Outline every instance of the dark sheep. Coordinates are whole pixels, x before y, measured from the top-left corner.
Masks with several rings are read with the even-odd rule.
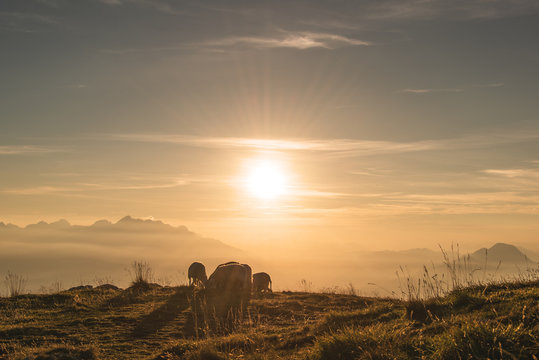
[[[247,307],[250,299],[251,287],[251,277],[252,271],[249,265],[245,264],[240,264],[236,262],[230,262],[228,263],[219,265],[209,278],[206,284],[209,305],[211,306],[218,316],[222,316],[231,310],[235,311]]]
[[[264,272],[261,272],[253,274],[252,279],[253,277],[253,292],[256,293],[268,292],[272,292],[272,283],[270,275]]]
[[[207,277],[205,267],[202,263],[198,262],[193,262],[190,266],[188,270],[188,273],[189,285],[201,286],[205,285],[207,281]]]

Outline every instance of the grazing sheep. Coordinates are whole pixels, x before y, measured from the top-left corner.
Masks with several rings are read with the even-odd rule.
[[[272,283],[270,275],[264,272],[261,272],[253,274],[252,279],[253,277],[253,292],[256,293],[268,292],[272,292]]]
[[[246,307],[250,299],[251,287],[251,277],[252,271],[249,265],[244,264],[240,264],[236,262],[231,262],[219,265],[207,281],[206,286],[208,297],[208,302],[213,308],[217,315],[221,316],[226,315],[229,310],[236,310]]]
[[[205,267],[202,263],[198,262],[193,262],[190,266],[188,270],[189,285],[197,285],[195,286],[205,285],[207,281],[207,277]]]

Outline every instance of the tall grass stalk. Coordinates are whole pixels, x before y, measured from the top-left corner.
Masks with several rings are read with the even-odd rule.
[[[25,292],[27,281],[27,279],[21,275],[8,271],[7,275],[4,278],[4,283],[7,289],[9,297],[17,296],[22,294]]]
[[[475,278],[474,275],[480,268],[472,268],[471,260],[469,254],[465,256],[461,256],[460,252],[460,248],[458,244],[456,246],[452,244],[450,253],[444,250],[442,246],[439,245],[443,258],[443,264],[445,265],[451,281],[451,290],[457,290],[469,286],[479,284],[480,280]],[[485,269],[486,271],[487,258],[487,254],[486,252],[485,261]]]
[[[128,270],[131,276],[133,285],[146,285],[153,281],[154,275],[153,270],[148,262],[139,260],[140,261],[133,261],[129,270]]]
[[[472,286],[484,286],[510,280],[501,276],[498,272],[501,266],[501,261],[498,262],[493,272],[487,272],[488,264],[488,251],[485,251],[484,265],[479,267],[473,263],[470,255],[461,255],[459,244],[452,245],[449,251],[445,250],[441,245],[439,245],[442,255],[443,270],[438,271],[432,262],[430,267],[423,265],[422,272],[419,276],[415,276],[410,273],[406,267],[400,267],[396,273],[399,283],[400,294],[402,298],[408,301],[415,301],[433,298],[439,298],[448,294],[449,292]],[[537,280],[539,276],[539,269],[527,268],[525,272],[519,271],[518,275],[514,276],[511,280],[521,282]]]
[[[444,272],[440,275],[436,270],[436,269],[433,263],[431,270],[425,265],[423,267],[423,271],[420,277],[416,278],[410,274],[407,268],[401,266],[396,273],[398,279],[401,296],[408,301],[414,301],[429,298],[436,298],[441,297],[448,292],[448,284]]]

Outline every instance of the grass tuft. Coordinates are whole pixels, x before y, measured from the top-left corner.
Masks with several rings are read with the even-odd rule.
[[[512,281],[482,281],[468,282],[469,277],[459,275],[443,277],[430,268],[424,268],[424,277],[418,282],[412,279],[402,299],[357,296],[352,286],[347,292],[332,288],[322,293],[294,292],[275,292],[270,295],[251,300],[249,306],[223,320],[214,318],[203,298],[204,291],[185,286],[172,288],[150,283],[153,272],[147,263],[135,262],[132,273],[140,272],[138,284],[147,284],[148,292],[133,287],[122,290],[112,286],[98,287],[76,287],[56,294],[24,295],[0,299],[0,358],[13,359],[75,359],[126,359],[143,358],[161,360],[220,360],[224,359],[265,360],[291,359],[295,360],[356,359],[536,359],[539,349],[539,281],[537,277],[516,278]],[[455,274],[460,273],[457,257],[448,263]],[[85,353],[88,346],[96,349]]]
[[[150,283],[154,280],[154,274],[153,270],[148,262],[140,260],[137,260],[132,262],[131,266],[128,270],[132,280],[132,287],[142,289],[149,288]]]
[[[368,359],[403,359],[414,358],[416,354],[414,348],[409,341],[410,339],[402,329],[388,327],[381,325],[377,325],[363,328],[350,327],[346,327],[340,330],[318,338],[311,352],[307,357],[308,360],[320,360],[355,359],[359,360]]]
[[[9,298],[20,295],[24,293],[26,288],[27,279],[21,275],[8,271],[7,275],[4,278],[4,283],[7,289]]]
[[[481,358],[486,359],[532,359],[532,355],[539,353],[539,348],[537,336],[523,326],[505,325],[494,322],[483,323],[479,322],[467,322],[458,327],[453,327],[447,332],[428,341],[428,347],[431,352],[431,358],[435,360],[440,359],[477,359]]]

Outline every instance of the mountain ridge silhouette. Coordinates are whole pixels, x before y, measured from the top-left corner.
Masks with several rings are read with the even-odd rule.
[[[471,259],[476,261],[480,261],[486,257],[489,262],[495,262],[526,263],[534,263],[536,262],[514,245],[500,242],[495,244],[489,248],[481,248],[470,254]]]

